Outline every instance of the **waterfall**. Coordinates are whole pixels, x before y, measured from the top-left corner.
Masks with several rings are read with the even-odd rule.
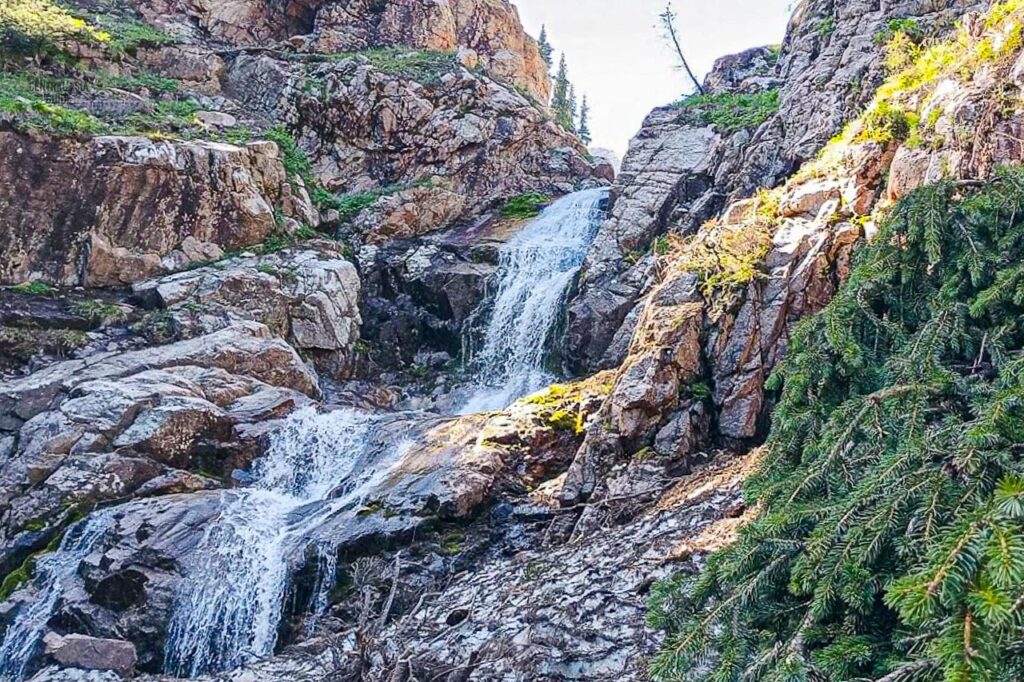
[[[497,291],[482,344],[472,363],[477,389],[459,411],[464,414],[504,409],[515,400],[553,383],[555,378],[544,366],[549,339],[562,311],[566,296],[603,219],[601,204],[607,193],[603,188],[576,192],[557,200],[515,237],[500,249]]]
[[[317,565],[316,578],[307,611],[311,614],[307,619],[305,624],[306,636],[315,636],[320,619],[328,612],[330,605],[330,597],[337,581],[337,550],[331,543],[324,542],[317,545]]]
[[[360,493],[387,475],[387,463],[398,459],[406,446],[373,440],[377,418],[351,409],[322,414],[310,407],[293,414],[272,436],[269,452],[254,467],[255,483],[249,488],[224,493],[224,505],[220,518],[207,529],[176,601],[165,649],[165,671],[178,676],[194,677],[204,673],[228,670],[273,653],[293,567],[304,556],[315,530],[338,510],[359,500]],[[375,444],[392,454],[384,462],[367,463]],[[332,574],[334,562],[322,560],[333,548],[318,546],[323,573]],[[314,607],[327,600],[318,587]],[[333,582],[328,574],[317,582]]]
[[[113,513],[109,510],[96,513],[67,531],[57,551],[40,558],[36,561],[34,582],[38,590],[33,601],[23,606],[7,629],[0,645],[0,680],[16,682],[24,679],[27,666],[36,654],[59,599],[77,578],[78,569],[84,559],[94,551],[113,523]]]
[[[196,551],[183,559],[184,578],[177,589],[164,652],[164,672],[182,678],[230,670],[273,654],[294,571],[306,561],[315,561],[316,578],[308,601],[307,634],[315,632],[320,618],[327,612],[337,576],[337,543],[332,541],[329,526],[353,511],[384,481],[415,443],[408,435],[422,420],[418,415],[376,416],[351,409],[322,413],[311,407],[292,413],[272,435],[267,454],[254,464],[252,486],[222,492],[220,516],[208,525]],[[483,310],[489,311],[482,345],[473,361],[475,394],[463,406],[462,413],[501,409],[519,397],[542,388],[554,379],[544,368],[545,351],[569,289],[602,218],[603,190],[588,190],[557,200],[501,249],[496,296]],[[104,536],[115,514],[113,510],[98,513],[69,532],[59,551],[38,561],[37,598],[20,612],[0,645],[0,681],[21,680],[41,641],[61,595],[72,586],[79,566]]]

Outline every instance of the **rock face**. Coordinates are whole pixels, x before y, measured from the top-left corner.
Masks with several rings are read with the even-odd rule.
[[[725,209],[726,204],[751,196],[757,189],[774,186],[815,154],[869,102],[884,75],[884,37],[891,21],[911,16],[924,33],[942,33],[969,10],[982,8],[989,3],[965,0],[937,3],[930,0],[902,0],[880,4],[869,0],[807,0],[797,6],[779,54],[761,48],[718,60],[705,85],[712,94],[757,92],[777,88],[779,110],[757,126],[732,132],[694,124],[692,119],[673,107],[655,110],[632,142],[615,187],[612,214],[589,255],[579,293],[571,303],[567,358],[576,372],[615,366],[622,361],[636,318],[635,303],[651,286],[652,259],[646,257],[656,236],[670,232],[687,234]]]
[[[300,34],[304,49],[321,53],[352,52],[394,47],[455,53],[474,66],[479,65],[489,74],[527,91],[535,100],[546,104],[550,96],[550,80],[537,43],[522,27],[517,10],[508,0],[403,0],[399,2],[294,0],[283,3],[270,3],[257,0],[231,0],[227,2],[202,2],[194,0],[142,0],[139,4],[143,15],[153,23],[175,33],[195,36],[196,28],[209,37],[239,46],[263,45],[270,41],[285,41]]]
[[[591,169],[578,142],[549,123],[528,98],[465,65],[479,59],[493,75],[510,49],[508,81],[531,70],[507,4],[498,0],[367,2],[146,0],[143,13],[188,41],[143,52],[147,64],[177,63],[182,78],[211,92],[208,127],[283,122],[313,162],[305,170],[291,145],[241,147],[114,138],[68,141],[5,133],[8,143],[31,144],[34,173],[65,168],[45,194],[8,188],[9,199],[53,221],[73,204],[89,217],[60,224],[121,249],[117,269],[90,260],[95,250],[57,249],[18,221],[14,241],[25,254],[10,278],[90,285],[133,283],[130,292],[11,293],[0,299],[2,325],[56,326],[88,334],[90,342],[62,359],[47,356],[0,383],[0,572],[14,592],[0,604],[0,629],[40,598],[40,583],[20,580],[82,513],[110,524],[73,569],[46,625],[45,648],[32,664],[41,682],[160,675],[174,601],[208,529],[224,514],[227,487],[252,486],[251,465],[296,418],[337,416],[341,404],[382,405],[364,448],[336,453],[327,466],[343,466],[360,450],[350,475],[294,515],[321,520],[300,548],[281,553],[291,572],[275,657],[205,679],[286,681],[645,680],[647,659],[663,642],[644,622],[651,583],[680,570],[698,571],[706,553],[730,541],[745,515],[741,484],[756,465],[773,398],[764,381],[785,356],[792,327],[824,306],[848,273],[853,254],[894,200],[942,176],[974,181],[1023,158],[1020,107],[1007,105],[1007,88],[1024,87],[1024,61],[977,68],[904,103],[931,127],[926,142],[876,134],[859,118],[813,162],[804,163],[869,97],[854,82],[875,83],[882,72],[877,34],[896,18],[915,14],[930,31],[963,12],[963,3],[808,0],[800,6],[780,55],[761,48],[721,60],[707,80],[712,97],[725,102],[778,95],[780,108],[750,126],[711,125],[700,107],[661,108],[652,113],[625,160],[610,218],[596,241],[567,320],[570,352],[580,372],[607,365],[608,371],[528,397],[499,413],[451,417],[389,408],[441,404],[466,322],[480,309],[500,244],[522,225],[486,218],[500,199],[528,190],[564,191],[588,182]],[[322,227],[346,242],[344,246],[302,232],[229,257],[219,252],[242,229],[238,250],[276,233],[260,216],[293,201],[292,223],[302,221],[302,174],[338,195],[324,205]],[[962,39],[1005,45],[1001,29],[965,15]],[[326,61],[311,49],[401,48]],[[238,46],[287,38],[291,58]],[[88,310],[108,309],[129,307],[128,319],[97,324]],[[404,60],[409,45],[462,53]],[[110,167],[84,164],[104,144],[114,149]],[[323,610],[311,619],[304,606],[323,593]],[[133,196],[142,212],[117,223]],[[17,166],[0,164],[22,186]],[[160,199],[173,187],[181,201]]]
[[[383,69],[359,56],[333,63],[286,64],[263,55],[242,55],[234,61],[227,75],[227,90],[247,107],[276,119],[292,121],[299,143],[309,151],[316,174],[330,190],[348,194],[391,188],[414,190],[416,185],[435,184],[435,194],[443,190],[465,197],[465,207],[479,210],[495,200],[528,191],[569,192],[593,171],[581,143],[550,120],[546,110],[509,87],[464,68],[451,57],[441,56],[416,69]],[[451,198],[437,197],[440,205],[458,206]],[[399,201],[391,215],[408,203]],[[380,210],[391,197],[386,197],[376,206]],[[454,212],[449,207],[441,216]]]
[[[653,262],[649,252],[656,236],[665,233],[670,227],[686,235],[717,214],[723,207],[748,162],[743,153],[753,140],[771,133],[767,123],[758,130],[723,131],[694,121],[690,113],[672,105],[650,113],[640,132],[632,141],[613,190],[613,203],[608,221],[603,225],[587,257],[578,293],[571,303],[566,356],[575,372],[612,367],[620,363],[634,325],[625,323],[642,292],[649,287]],[[776,85],[772,52],[765,48],[720,60],[708,78],[708,90],[720,95],[767,92]],[[762,186],[771,185],[777,176],[769,171],[760,181]]]
[[[216,482],[189,474],[201,469],[227,477],[234,468],[245,468],[259,452],[260,431],[247,426],[282,416],[320,394],[318,380],[289,345],[271,336],[268,328],[255,322],[239,322],[211,334],[161,347],[98,356],[56,364],[20,380],[0,384],[0,418],[6,453],[0,467],[0,513],[4,529],[0,544],[0,571],[12,571],[28,552],[43,548],[74,510],[138,494],[157,494],[178,489],[204,489]]]
[[[275,336],[285,339],[297,350],[334,376],[343,378],[351,372],[361,321],[358,305],[361,285],[354,265],[343,257],[335,243],[319,241],[276,254],[229,259],[207,267],[137,284],[132,290],[149,308],[161,311],[177,338],[190,338],[212,333],[239,321],[254,320],[267,325]]]
[[[639,308],[628,348],[611,393],[568,474],[562,500],[567,503],[614,494],[604,477],[617,460],[646,447],[681,462],[709,441],[741,448],[764,437],[773,396],[764,384],[785,355],[791,331],[801,319],[824,308],[849,272],[853,248],[876,232],[875,219],[911,190],[946,177],[964,180],[984,179],[1001,164],[1020,164],[1024,151],[1001,142],[1021,126],[1020,111],[994,113],[999,90],[1020,71],[1020,57],[1013,51],[1016,61],[992,60],[967,79],[950,78],[932,84],[934,93],[926,100],[911,92],[889,105],[926,110],[933,121],[927,146],[896,137],[880,143],[868,134],[874,124],[870,115],[861,117],[786,184],[757,198],[733,202],[717,221],[709,222],[690,240],[658,262],[657,277]],[[706,278],[701,253],[728,258],[757,243],[756,272],[741,285],[717,286]],[[958,39],[966,43],[1000,39],[1000,30],[968,14],[963,20]],[[955,120],[974,121],[976,133],[967,139],[951,133]]]
[[[76,635],[63,637],[52,635],[44,639],[45,654],[51,657],[58,665],[85,670],[111,671],[122,677],[130,677],[134,672],[136,661],[135,648],[129,643],[118,640],[105,640]]]
[[[100,137],[85,141],[45,138],[0,131],[0,222],[0,284],[36,281],[65,286],[103,286],[124,285],[157,275],[182,262],[219,257],[223,252],[257,244],[278,230],[274,210],[308,224],[316,222],[315,212],[303,190],[293,190],[274,144],[264,143],[241,147],[205,142],[185,143],[157,142],[144,138]]]
[[[579,441],[577,432],[557,418],[560,413],[585,423],[606,389],[607,383],[599,378],[536,401],[518,404],[503,414],[440,419],[416,415],[400,415],[378,422],[372,438],[387,440],[385,434],[413,433],[410,447],[376,449],[353,476],[368,481],[360,497],[343,506],[333,506],[330,521],[317,527],[309,542],[330,541],[348,562],[409,537],[415,531],[428,537],[437,523],[469,522],[505,489],[535,487],[566,468]],[[50,634],[52,656],[59,664],[90,669],[121,670],[129,666],[127,652],[137,653],[140,669],[158,673],[176,590],[194,559],[204,534],[195,530],[214,523],[227,499],[209,487],[180,487],[186,472],[177,471],[178,487],[157,488],[157,481],[171,478],[167,473],[135,492],[136,500],[102,512],[109,521],[98,542],[81,562],[81,584],[64,596],[52,619],[63,635]],[[242,395],[217,413],[227,422],[238,418],[258,419],[256,405],[265,404],[262,419],[286,413],[285,405],[272,409],[262,395],[245,395],[244,379],[236,376],[228,386],[229,375],[188,368],[162,370],[165,377],[133,375],[122,381],[124,394],[141,385],[163,393],[168,415],[175,414],[173,392],[159,382],[179,373],[179,391],[187,389],[183,375],[189,375],[211,400],[230,401],[229,390]],[[159,405],[151,409],[143,408],[125,434],[152,435],[168,422]],[[1,623],[37,596],[31,588],[19,592],[1,619]],[[170,455],[173,449],[167,432],[149,456],[155,458]],[[189,427],[179,419],[174,430],[179,443]],[[430,573],[443,569],[444,561],[439,555]],[[128,487],[117,491],[120,498],[131,496],[134,490]],[[116,398],[116,388],[108,386],[107,404]],[[299,554],[288,559],[301,566],[307,559]],[[36,508],[36,518],[57,519]],[[136,437],[124,435],[118,439],[128,446]],[[318,507],[312,502],[303,512],[313,515]],[[104,651],[110,655],[104,661],[93,655]],[[25,500],[16,500],[17,508],[29,508]],[[63,463],[65,474],[76,465]],[[248,427],[235,422],[236,433]],[[86,381],[81,391],[92,390]],[[17,529],[17,521],[4,524]]]
[[[536,41],[523,30],[515,7],[506,0],[418,0],[380,5],[369,0],[345,3],[327,3],[317,14],[313,47],[322,52],[346,52],[378,47],[406,46],[429,50],[459,52],[461,60],[471,60],[470,66],[478,64],[489,74],[523,89],[539,102],[547,103],[550,97],[550,80]]]

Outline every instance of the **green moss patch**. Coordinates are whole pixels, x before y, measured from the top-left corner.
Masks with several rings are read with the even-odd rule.
[[[375,68],[388,73],[404,76],[426,85],[433,85],[440,82],[441,76],[452,71],[458,64],[454,52],[415,50],[396,47],[382,48],[336,55],[334,59],[351,59],[355,57],[364,58]]]
[[[527,219],[535,217],[540,214],[544,207],[551,202],[551,197],[542,193],[525,193],[509,199],[500,207],[499,212],[502,217],[512,219]]]

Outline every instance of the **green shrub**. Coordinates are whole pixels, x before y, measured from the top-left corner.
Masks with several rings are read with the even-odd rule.
[[[102,74],[97,77],[97,83],[102,86],[127,90],[138,90],[143,89],[162,94],[177,92],[181,85],[177,80],[160,76],[148,71],[141,71],[136,74],[125,76]]]
[[[508,200],[500,207],[499,212],[502,217],[513,219],[526,219],[536,217],[551,200],[551,197],[542,193],[525,193],[512,198]]]
[[[105,325],[124,321],[126,317],[124,310],[118,305],[97,299],[71,301],[68,306],[69,312],[97,324]]]
[[[304,181],[312,179],[312,166],[305,152],[300,148],[291,132],[282,126],[276,126],[262,134],[264,138],[276,143],[282,155],[282,162],[286,171],[290,176],[299,178]]]
[[[758,513],[734,545],[711,556],[700,576],[679,575],[653,590],[650,623],[670,633],[651,671],[661,680],[682,680],[699,670],[699,680],[915,680],[997,682],[1024,679],[1021,638],[1024,585],[1024,170],[1009,171],[973,194],[948,182],[919,190],[896,206],[877,237],[857,252],[852,272],[832,303],[819,315],[801,324],[792,338],[789,353],[768,386],[782,393],[773,415],[768,454],[746,492]]]
[[[877,45],[884,45],[888,43],[898,34],[903,34],[916,43],[923,41],[926,35],[923,27],[917,19],[913,18],[898,18],[890,21],[885,28],[877,33],[874,38]]]
[[[691,96],[678,102],[674,105],[681,110],[682,121],[694,125],[706,126],[713,125],[726,134],[735,132],[741,129],[758,127],[770,118],[779,109],[779,94],[777,88],[753,94],[743,94],[727,93]]]
[[[11,287],[11,291],[16,293],[40,296],[54,294],[54,288],[47,284],[40,282],[33,282],[31,283],[24,283]]]
[[[0,5],[0,52],[20,54],[35,54],[56,53],[65,44],[71,41],[97,45],[109,45],[112,39],[110,34],[99,27],[75,16],[71,11],[48,0],[4,0]]]
[[[335,199],[331,207],[338,211],[342,222],[348,222],[354,219],[364,210],[375,203],[382,195],[377,192],[364,192],[345,196]]]
[[[137,19],[118,15],[101,13],[84,15],[98,26],[105,30],[110,37],[107,48],[114,56],[129,55],[134,55],[139,47],[156,47],[173,44],[180,42],[177,38]]]

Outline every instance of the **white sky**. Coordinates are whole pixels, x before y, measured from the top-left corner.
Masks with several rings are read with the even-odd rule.
[[[674,69],[675,61],[657,26],[657,16],[664,9],[666,0],[514,0],[527,30],[536,37],[543,23],[547,25],[549,38],[555,49],[555,65],[563,49],[567,54],[570,76],[579,91],[588,93],[592,112],[591,127],[595,146],[613,149],[622,155],[650,109],[677,100],[686,90],[685,74]],[[781,42],[794,0],[673,0],[687,56],[701,79],[716,58],[752,47]]]

